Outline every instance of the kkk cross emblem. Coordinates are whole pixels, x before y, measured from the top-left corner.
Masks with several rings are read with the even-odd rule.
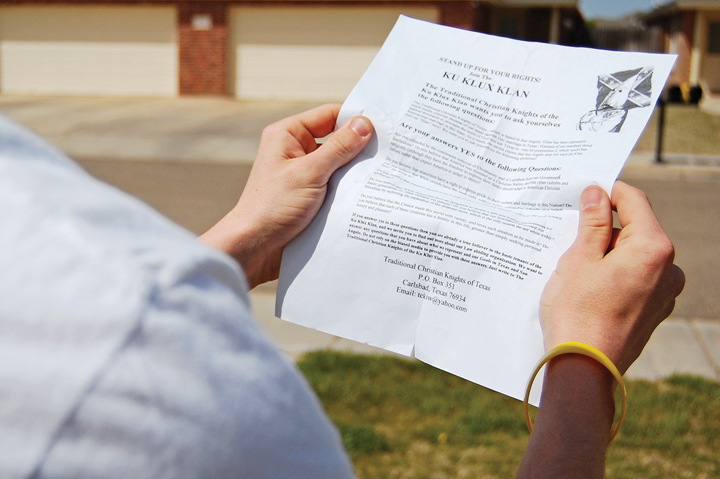
[[[619,132],[630,110],[636,108],[642,108],[650,106],[651,102],[653,67],[646,67],[604,75],[598,75],[598,92],[596,108],[585,114],[579,121],[578,130],[589,131]]]

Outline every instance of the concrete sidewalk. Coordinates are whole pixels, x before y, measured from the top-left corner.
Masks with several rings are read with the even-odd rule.
[[[251,164],[256,153],[262,129],[268,124],[318,105],[309,103],[264,103],[240,102],[223,98],[133,99],[14,96],[0,96],[0,111],[43,136],[75,159],[174,162]],[[676,373],[694,374],[720,381],[720,321],[673,317],[663,323],[653,336],[644,353],[628,372],[628,376],[634,378],[657,379]],[[259,321],[285,353],[296,359],[309,350],[330,348],[371,354],[384,352],[375,348],[289,324],[274,317],[275,286],[271,284],[257,288],[251,293],[254,309]],[[675,160],[660,165],[654,164],[652,154],[631,155],[622,177],[677,179],[692,177],[706,181],[720,181],[720,169],[712,158],[698,162]]]
[[[75,159],[212,163],[252,164],[257,150],[262,129],[271,123],[314,107],[320,103],[294,102],[243,102],[221,97],[188,97],[169,99],[56,97],[13,95],[0,95],[0,112],[26,126],[47,139]],[[630,156],[620,177],[652,179],[683,179],[689,177],[720,182],[720,157],[684,157],[670,156],[664,164],[655,164],[653,153],[638,153]]]
[[[633,379],[656,380],[676,374],[688,374],[701,376],[713,380],[720,380],[720,321],[670,317],[659,326],[641,355],[624,376]],[[276,318],[274,314],[275,295],[271,286],[254,290],[251,294],[251,299],[255,313],[259,322],[287,356],[297,361],[306,351],[326,349],[353,352],[365,354],[394,354],[377,348],[295,325]]]
[[[47,139],[76,160],[86,159],[187,162],[238,163],[251,164],[255,158],[262,129],[271,123],[319,105],[318,103],[242,102],[220,97],[186,97],[173,99],[56,97],[0,95],[0,112],[26,126]]]

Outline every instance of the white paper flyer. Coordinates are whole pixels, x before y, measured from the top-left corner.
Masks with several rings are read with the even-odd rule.
[[[577,235],[579,193],[593,183],[609,190],[646,124],[674,63],[674,55],[603,51],[515,41],[401,17],[376,58],[343,105],[338,125],[359,114],[372,120],[377,133],[365,150],[350,164],[332,176],[326,201],[314,222],[284,251],[276,308],[278,317],[301,325],[410,356],[507,395],[522,399],[532,368],[544,351],[537,310],[541,293],[558,260]],[[536,405],[541,387],[537,384],[531,401]]]

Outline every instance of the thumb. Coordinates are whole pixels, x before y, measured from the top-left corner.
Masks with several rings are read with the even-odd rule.
[[[572,248],[576,253],[587,257],[599,259],[604,256],[610,244],[613,230],[612,209],[609,197],[602,188],[595,186],[587,187],[582,193],[580,200],[580,217],[578,234]]]
[[[315,151],[307,155],[307,166],[322,182],[326,182],[335,170],[353,160],[368,143],[373,133],[373,125],[367,117],[358,116],[353,118],[332,134],[328,140]]]

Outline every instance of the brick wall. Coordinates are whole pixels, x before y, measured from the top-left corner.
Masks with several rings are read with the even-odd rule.
[[[450,26],[469,30],[473,30],[475,27],[477,10],[473,8],[472,3],[466,0],[467,1],[449,1],[439,2],[440,12],[440,23]]]
[[[227,77],[228,51],[228,23],[227,4],[210,2],[200,3],[178,3],[179,66],[179,90],[181,95],[206,94],[224,95],[228,93]]]

